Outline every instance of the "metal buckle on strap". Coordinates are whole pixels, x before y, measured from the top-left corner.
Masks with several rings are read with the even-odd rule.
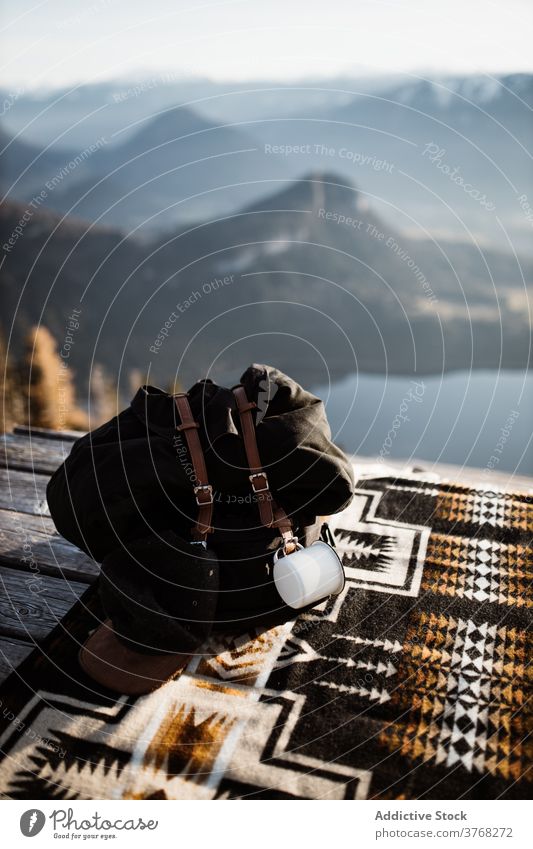
[[[208,505],[213,503],[213,492],[211,484],[201,485],[195,486],[193,490],[196,498],[197,505],[200,506]],[[205,498],[199,497],[199,493],[208,496]]]
[[[269,490],[269,486],[268,479],[266,473],[263,472],[259,473],[254,473],[248,476],[251,483],[254,493],[258,493],[265,492]],[[254,480],[258,478],[262,478],[264,482],[264,487],[256,487]]]

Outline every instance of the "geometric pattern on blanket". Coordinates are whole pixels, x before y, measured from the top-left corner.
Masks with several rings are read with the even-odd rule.
[[[20,799],[163,799],[268,798],[419,799],[529,797],[531,774],[531,668],[528,662],[530,644],[533,510],[531,496],[447,484],[418,476],[360,479],[352,504],[331,522],[347,575],[343,593],[288,623],[266,631],[213,637],[178,677],[147,697],[115,697],[83,676],[76,659],[79,646],[103,615],[95,588],[91,587],[42,645],[9,677],[0,690],[0,784],[5,797]]]

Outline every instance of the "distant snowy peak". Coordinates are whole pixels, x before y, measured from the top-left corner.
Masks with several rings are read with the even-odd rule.
[[[485,106],[502,98],[513,96],[531,105],[533,101],[533,74],[516,74],[494,77],[482,74],[468,76],[436,78],[432,80],[415,80],[404,83],[388,92],[389,96],[394,95],[394,101],[408,105],[419,105],[422,101],[441,110],[456,105],[458,98],[480,106]]]

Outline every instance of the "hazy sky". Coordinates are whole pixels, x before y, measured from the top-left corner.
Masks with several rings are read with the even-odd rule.
[[[12,87],[47,87],[133,75],[147,76],[163,70],[226,79],[289,79],[375,72],[457,73],[532,70],[533,1],[529,0],[323,0],[159,0],[150,3],[144,0],[0,0],[1,61],[0,84]]]

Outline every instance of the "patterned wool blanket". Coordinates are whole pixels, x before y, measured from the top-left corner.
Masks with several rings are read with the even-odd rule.
[[[348,578],[343,594],[292,622],[262,633],[242,634],[211,641],[180,676],[149,696],[119,699],[95,688],[82,674],[76,662],[77,650],[103,613],[93,586],[54,631],[2,686],[0,790],[9,798],[100,799],[270,798],[425,799],[528,797],[531,789],[531,712],[528,653],[531,596],[533,509],[528,495],[446,484],[429,475],[400,478],[373,477],[359,480],[354,501],[333,523]]]

